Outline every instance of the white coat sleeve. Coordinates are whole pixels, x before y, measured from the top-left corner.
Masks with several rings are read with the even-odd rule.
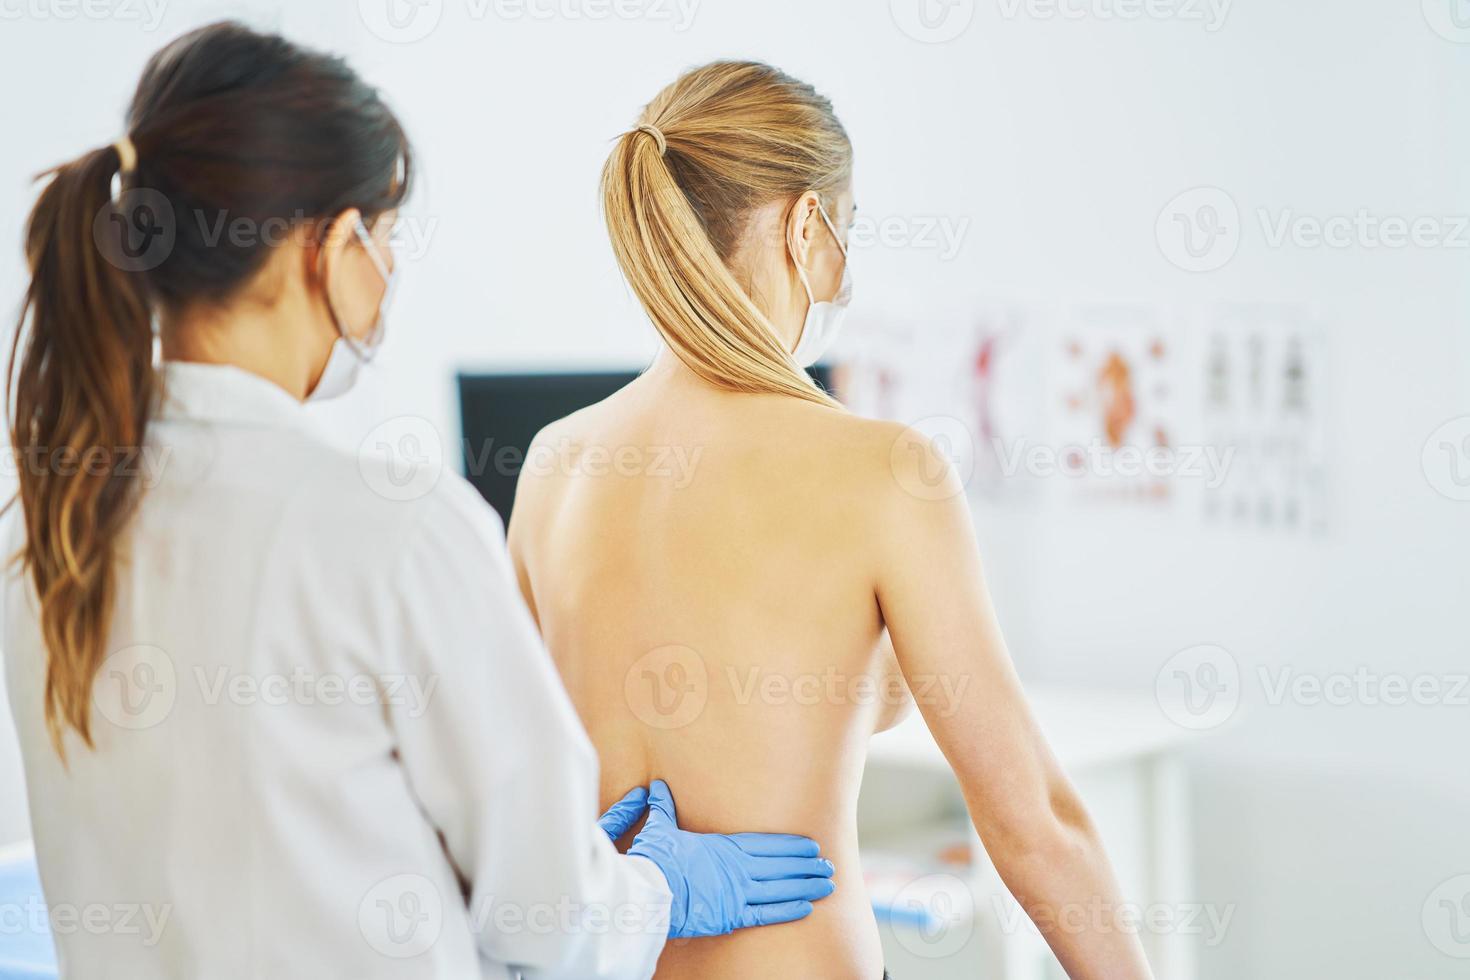
[[[435,489],[403,547],[393,586],[402,668],[434,686],[425,711],[388,707],[406,777],[468,887],[468,912],[482,955],[520,970],[528,980],[617,980],[650,977],[667,936],[670,896],[664,876],[650,861],[620,855],[597,825],[598,760],[517,588],[500,520],[467,484],[445,475],[451,485]]]

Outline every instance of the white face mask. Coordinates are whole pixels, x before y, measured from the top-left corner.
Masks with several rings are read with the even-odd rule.
[[[375,357],[383,340],[387,314],[397,283],[396,266],[389,268],[360,218],[356,226],[356,233],[385,286],[375,322],[364,341],[350,337],[333,312],[333,321],[340,334],[333,344],[327,363],[317,384],[307,398],[308,402],[325,401],[342,396],[353,388],[361,373],[361,368]]]
[[[839,333],[852,296],[852,279],[846,246],[819,201],[818,210],[824,223],[833,236],[844,257],[844,268],[837,295],[830,301],[816,302],[805,270],[797,263],[798,274],[809,299],[809,307],[802,330],[792,356],[801,367],[808,368],[815,364],[830,348]]]

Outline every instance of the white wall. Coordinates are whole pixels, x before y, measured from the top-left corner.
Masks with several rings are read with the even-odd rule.
[[[425,167],[415,216],[435,228],[426,254],[407,268],[381,378],[339,414],[346,436],[394,413],[428,414],[450,441],[457,432],[451,373],[460,366],[639,364],[653,339],[614,268],[596,208],[596,178],[610,141],[679,69],[719,56],[765,58],[830,92],[858,147],[857,201],[869,216],[969,220],[962,251],[947,263],[929,249],[871,246],[854,257],[860,307],[915,319],[982,294],[1026,302],[1140,301],[1201,306],[1220,299],[1298,302],[1317,309],[1332,343],[1332,514],[1326,536],[1306,541],[1207,528],[1175,514],[1098,513],[1061,503],[1027,510],[980,509],[981,537],[1018,661],[1029,678],[1147,688],[1169,654],[1198,642],[1226,644],[1250,676],[1257,664],[1320,672],[1364,666],[1410,674],[1464,670],[1470,505],[1436,496],[1420,471],[1420,447],[1439,422],[1470,413],[1467,251],[1270,248],[1251,216],[1257,207],[1326,216],[1367,208],[1380,215],[1470,215],[1470,141],[1462,110],[1470,50],[1435,35],[1415,2],[1237,0],[1218,31],[1183,20],[1043,19],[1006,0],[973,4],[974,23],[949,44],[920,44],[896,28],[890,5],[818,0],[703,0],[687,31],[667,22],[475,17],[469,0],[445,0],[439,29],[417,44],[386,44],[363,28],[351,3],[203,4],[175,0],[155,33],[120,20],[58,22],[30,16],[0,25],[0,80],[8,93],[6,154],[0,160],[0,225],[17,237],[33,172],[116,136],[122,108],[146,53],[181,29],[220,13],[248,9],[252,18],[349,54],[402,111]],[[1463,753],[1465,709],[1270,707],[1248,682],[1240,722],[1198,750],[1199,902],[1238,905],[1226,942],[1200,956],[1209,980],[1318,976],[1363,980],[1456,976],[1457,963],[1430,947],[1419,925],[1422,903],[1436,883],[1470,869]],[[1163,261],[1154,238],[1154,218],[1175,193],[1203,183],[1228,189],[1249,222],[1237,258],[1220,272],[1191,276]],[[0,262],[0,292],[17,296],[22,273],[15,252]]]

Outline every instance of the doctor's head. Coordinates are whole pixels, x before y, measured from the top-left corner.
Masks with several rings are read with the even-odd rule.
[[[155,364],[156,334],[165,356],[236,364],[264,375],[301,397],[313,391],[341,343],[363,354],[373,345],[392,262],[386,238],[409,183],[409,148],[400,124],[374,91],[340,60],[228,23],[204,27],[171,43],[149,61],[131,102],[124,137],[52,171],[29,220],[24,246],[32,275],[9,373],[13,446],[87,460],[82,467],[20,467],[18,493],[29,534],[23,560],[37,587],[49,657],[47,716],[56,738],[67,725],[88,738],[88,698],[113,598],[115,542],[135,505],[138,488],[128,463],[161,396]]]
[[[713,385],[734,390],[777,393],[830,403],[799,369],[815,361],[835,331],[850,292],[845,239],[853,216],[851,144],[829,101],[807,85],[765,64],[719,61],[687,72],[650,101],[635,127],[619,139],[602,173],[602,194],[606,220],[619,264],[665,342],[690,369]]]

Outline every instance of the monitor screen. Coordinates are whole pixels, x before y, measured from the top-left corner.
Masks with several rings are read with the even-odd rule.
[[[460,374],[458,380],[464,453],[463,464],[465,476],[508,524],[513,506],[517,480],[533,437],[546,425],[609,396],[638,376],[636,371],[572,373]],[[820,365],[809,372],[825,390],[832,391],[830,368]]]

